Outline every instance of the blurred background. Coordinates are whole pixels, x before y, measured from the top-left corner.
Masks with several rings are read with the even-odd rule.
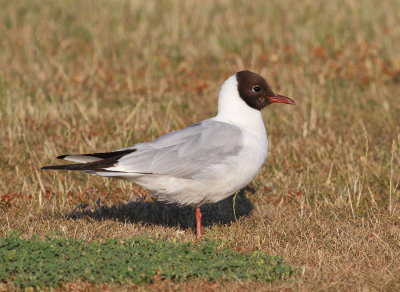
[[[174,220],[175,210],[157,206],[153,222],[167,222],[166,226],[140,224],[141,212],[131,228],[119,228],[118,221],[112,221],[107,231],[100,228],[101,222],[71,221],[67,215],[79,204],[124,204],[138,199],[153,202],[146,191],[128,183],[91,177],[76,173],[39,172],[41,166],[55,163],[55,157],[60,154],[110,151],[150,139],[216,115],[219,88],[227,77],[242,69],[248,69],[265,76],[275,92],[292,97],[297,106],[272,105],[262,112],[270,142],[270,151],[265,166],[252,184],[241,195],[242,205],[251,204],[239,222],[234,223],[231,211],[231,200],[209,210],[209,226],[222,221],[214,236],[228,239],[230,245],[282,255],[295,266],[308,267],[298,283],[281,284],[300,289],[374,287],[394,288],[399,276],[399,270],[400,210],[400,3],[396,0],[384,1],[290,1],[129,1],[125,0],[103,1],[52,1],[48,0],[0,1],[0,198],[0,230],[2,235],[19,228],[26,236],[59,229],[68,236],[97,238],[139,234],[143,233],[167,235],[193,223],[183,212]],[[190,230],[174,236],[190,239],[193,235]],[[226,226],[223,216],[231,218]],[[76,234],[77,223],[82,232]]]

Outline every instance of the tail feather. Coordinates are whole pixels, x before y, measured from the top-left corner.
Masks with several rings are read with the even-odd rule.
[[[61,155],[63,156],[58,156],[57,159],[62,159],[68,161],[79,163],[86,163],[98,161],[103,159],[101,158],[91,156],[83,155]]]
[[[121,157],[130,153],[136,151],[136,149],[128,149],[119,151],[102,153],[85,154],[75,155],[62,155],[57,157],[58,159],[62,159],[77,162],[81,162],[83,163],[62,165],[48,166],[43,167],[40,169],[47,170],[97,170],[108,171],[105,169],[115,165]]]
[[[133,152],[137,150],[135,149],[126,149],[124,150],[120,150],[111,152],[95,153],[83,154],[63,155],[57,157],[57,159],[62,159],[70,161],[83,162],[92,162],[97,161],[102,159],[106,159],[113,158],[117,156],[125,155]],[[88,161],[75,161],[78,160],[84,160],[86,159]]]

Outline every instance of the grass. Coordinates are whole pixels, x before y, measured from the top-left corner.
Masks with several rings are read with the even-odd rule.
[[[32,239],[28,240],[20,238],[18,234],[12,233],[0,240],[0,280],[5,281],[12,279],[16,287],[23,288],[35,288],[56,287],[64,282],[71,282],[80,279],[85,282],[122,284],[131,283],[138,284],[145,283],[149,284],[158,280],[172,279],[177,282],[198,278],[210,281],[219,279],[232,280],[253,280],[261,282],[271,281],[288,276],[293,273],[293,269],[278,257],[273,257],[257,252],[247,255],[238,253],[226,246],[221,248],[221,244],[216,241],[204,241],[195,245],[189,242],[178,243],[165,240],[156,240],[146,237],[140,237],[124,239],[111,239],[101,242],[94,242],[86,243],[80,240],[51,236],[42,240]]]
[[[87,243],[115,238],[132,238],[142,235],[182,242],[194,241],[194,210],[156,203],[147,191],[126,182],[87,176],[79,173],[41,172],[39,167],[54,163],[58,154],[112,150],[145,141],[210,117],[216,113],[217,94],[224,79],[244,67],[264,75],[275,91],[293,97],[297,106],[274,105],[262,111],[271,146],[266,163],[256,178],[236,199],[237,223],[233,217],[232,198],[214,205],[204,206],[204,233],[210,239],[220,239],[233,250],[248,254],[256,252],[281,255],[291,265],[302,270],[296,279],[261,284],[256,281],[211,282],[194,279],[184,282],[162,281],[156,283],[157,289],[240,290],[286,289],[291,290],[398,290],[400,275],[398,260],[400,256],[400,57],[400,2],[393,0],[382,3],[373,0],[320,2],[287,0],[270,2],[208,1],[164,1],[160,3],[145,1],[8,1],[0,0],[0,166],[0,234],[4,239],[10,232],[19,230],[21,237],[27,239],[56,232],[69,239],[83,240]],[[64,289],[85,288],[85,283],[78,280],[65,284]],[[120,284],[119,289],[128,289],[129,285]]]

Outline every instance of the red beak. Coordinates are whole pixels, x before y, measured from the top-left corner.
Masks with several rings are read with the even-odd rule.
[[[295,105],[295,102],[291,99],[285,96],[280,95],[276,95],[272,97],[267,97],[270,103],[283,103],[288,104]]]

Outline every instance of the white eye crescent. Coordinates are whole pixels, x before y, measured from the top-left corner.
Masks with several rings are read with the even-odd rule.
[[[254,85],[252,89],[253,92],[258,93],[261,91],[261,87],[258,85]]]

